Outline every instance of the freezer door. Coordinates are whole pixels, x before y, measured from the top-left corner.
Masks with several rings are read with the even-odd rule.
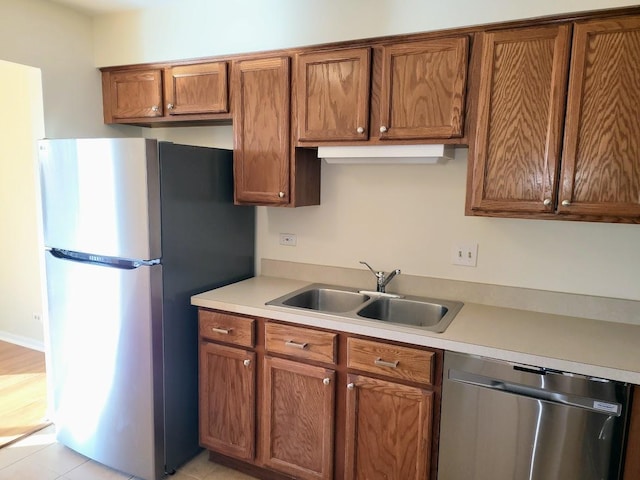
[[[78,139],[44,140],[39,142],[40,174],[43,208],[44,238],[46,246],[106,256],[148,260],[161,257],[160,246],[160,214],[159,169],[156,141],[138,138],[119,139]]]
[[[46,258],[49,317],[48,325],[51,365],[50,377],[53,386],[54,418],[58,441],[84,455],[108,466],[146,480],[158,480],[164,472],[164,448],[163,433],[161,308],[158,301],[161,295],[161,265],[145,266],[133,269],[113,268],[57,258],[48,251]]]

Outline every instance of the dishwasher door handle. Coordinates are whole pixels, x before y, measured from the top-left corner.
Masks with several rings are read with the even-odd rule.
[[[543,400],[554,403],[577,407],[618,417],[622,414],[622,406],[620,403],[586,397],[553,391],[498,379],[460,370],[450,369],[448,374],[451,381],[462,383],[527,397],[532,399]]]

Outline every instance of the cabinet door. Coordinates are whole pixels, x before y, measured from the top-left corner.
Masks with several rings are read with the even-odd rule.
[[[209,113],[224,113],[229,111],[228,104],[227,62],[215,62],[213,63],[179,66],[171,67],[165,70],[165,97],[167,113],[171,115]]]
[[[558,25],[491,32],[480,35],[481,61],[478,100],[478,125],[469,150],[470,200],[469,205],[472,211],[554,212],[556,185],[564,110],[570,29],[570,25]]]
[[[234,116],[234,169],[235,199],[236,203],[271,205],[286,205],[289,201],[290,149],[290,99],[289,90],[290,82],[289,57],[278,57],[269,59],[238,61],[233,66]]]
[[[371,54],[369,48],[357,48],[297,55],[296,60],[296,74],[297,136],[300,141],[368,140],[370,73]]]
[[[640,218],[640,75],[640,16],[579,23],[575,25],[568,98],[558,211],[561,213]]]
[[[121,119],[155,117],[163,116],[162,101],[162,81],[161,70],[144,70],[140,71],[111,72],[106,75],[106,80],[109,84],[110,97],[109,102],[105,109],[109,107],[112,119]]]
[[[382,51],[383,64],[382,69],[379,134],[381,139],[409,139],[461,137],[463,133],[463,125],[468,55],[468,38],[466,37],[440,39],[383,46]]]
[[[335,371],[278,358],[265,357],[264,366],[264,404],[262,412],[262,458],[267,466],[302,479],[332,479],[333,473],[334,385]]]
[[[345,476],[346,480],[359,480],[383,478],[389,480],[428,480],[430,477],[432,421],[433,409],[433,392],[422,389],[357,375],[348,375],[346,427]]]
[[[223,454],[246,460],[253,460],[255,451],[255,353],[236,348],[227,347],[201,341],[200,348],[199,400],[200,416],[200,442],[202,446]]]

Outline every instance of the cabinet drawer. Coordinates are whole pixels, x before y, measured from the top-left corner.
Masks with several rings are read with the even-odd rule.
[[[337,334],[300,327],[269,323],[265,323],[265,347],[268,352],[283,354],[305,359],[331,363],[336,363],[336,344]]]
[[[202,338],[248,347],[255,347],[254,327],[255,319],[232,315],[213,311],[203,310],[199,310],[199,333]]]
[[[426,384],[432,384],[435,359],[435,353],[414,348],[393,345],[385,343],[354,338],[347,338],[347,367],[350,368],[404,380]]]

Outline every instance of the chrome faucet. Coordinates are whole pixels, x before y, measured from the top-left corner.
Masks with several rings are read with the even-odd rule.
[[[377,291],[381,293],[385,293],[386,286],[396,275],[402,272],[398,269],[391,271],[388,275],[382,271],[375,271],[367,262],[361,261],[358,263],[365,265],[375,275],[377,283],[376,287]]]

